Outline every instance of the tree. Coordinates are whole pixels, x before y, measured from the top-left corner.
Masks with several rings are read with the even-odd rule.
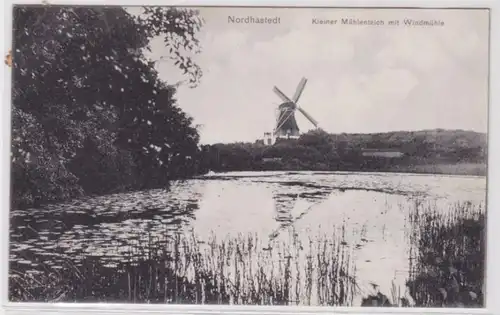
[[[188,127],[191,122],[177,106],[173,98],[159,97],[163,90],[172,96],[175,87],[159,79],[152,60],[147,60],[143,53],[152,37],[163,36],[173,62],[185,73],[193,87],[202,76],[200,68],[191,60],[189,52],[199,52],[199,43],[195,35],[203,23],[196,11],[171,8],[144,9],[140,16],[131,15],[125,9],[114,7],[97,8],[81,7],[75,8],[47,6],[43,7],[15,7],[14,12],[13,92],[13,145],[12,152],[14,201],[23,199],[29,203],[35,200],[42,202],[71,198],[83,194],[90,187],[81,178],[89,168],[100,169],[98,178],[102,180],[126,168],[135,168],[134,174],[153,173],[157,166],[145,163],[142,158],[149,155],[119,141],[128,133],[136,134],[143,141],[142,146],[149,147],[158,141],[157,137],[172,139],[170,145],[178,148],[188,135],[191,150],[198,139],[196,129]],[[165,128],[150,135],[145,116],[163,126],[168,118],[172,126],[184,126],[180,129]],[[171,164],[177,162],[165,160],[161,168],[178,169]],[[44,188],[44,192],[29,189],[30,185]],[[139,187],[141,179],[135,178],[130,183]],[[104,190],[112,190],[111,185],[103,184]],[[96,163],[109,166],[98,168],[94,167]]]
[[[331,168],[338,162],[339,158],[336,145],[331,135],[322,130],[314,130],[300,136],[298,143],[303,145],[314,148],[320,152],[324,157],[323,161]]]

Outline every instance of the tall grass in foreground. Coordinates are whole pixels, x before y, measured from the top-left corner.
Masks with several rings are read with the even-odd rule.
[[[422,209],[418,204],[411,216],[411,220],[416,228],[412,237],[416,251],[412,261],[410,278],[407,284],[411,294],[417,306],[436,307],[484,307],[485,261],[486,237],[486,222],[484,209],[480,206],[468,202],[454,205],[448,214],[439,213],[434,209]]]
[[[304,305],[351,305],[355,284],[350,258],[342,244],[342,239],[335,236],[322,235],[310,240],[308,244],[301,244],[293,240],[289,242],[273,242],[272,247],[264,247],[257,237],[248,235],[218,240],[212,236],[208,242],[201,242],[194,234],[188,235],[176,234],[167,242],[161,244],[152,239],[143,252],[134,252],[127,258],[118,258],[114,263],[97,258],[86,257],[80,261],[66,260],[58,266],[50,267],[41,263],[38,272],[27,273],[22,271],[20,264],[12,262],[9,289],[10,301],[81,302],[177,303],[194,304]]]
[[[10,269],[9,297],[11,301],[78,302],[103,302],[213,304],[352,306],[354,296],[359,294],[355,278],[355,267],[343,233],[321,234],[303,243],[298,240],[293,228],[289,228],[290,237],[286,239],[286,229],[274,242],[262,241],[254,235],[242,235],[218,239],[213,235],[207,239],[191,234],[174,234],[164,242],[150,235],[124,257],[72,257],[65,259],[62,251],[55,257],[27,251],[23,253],[24,260],[11,261]],[[410,228],[408,236],[411,244],[409,277],[407,284],[411,303],[400,295],[400,288],[392,287],[391,300],[381,292],[362,298],[362,306],[470,307],[484,307],[485,229],[485,215],[482,206],[469,203],[453,204],[449,212],[434,206],[417,203],[409,215]]]
[[[397,288],[394,283],[390,293],[392,301],[384,293],[380,292],[366,296],[362,300],[362,306],[392,307],[396,306],[405,307],[413,306],[418,307],[484,307],[485,261],[486,237],[486,228],[485,213],[482,205],[475,205],[469,202],[453,204],[449,210],[444,212],[436,207],[422,204],[417,201],[409,217],[411,229],[409,233],[410,249],[410,269],[409,278],[406,284],[411,302],[406,297],[401,295],[401,288]]]

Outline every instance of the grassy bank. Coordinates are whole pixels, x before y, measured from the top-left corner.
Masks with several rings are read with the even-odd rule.
[[[371,167],[346,167],[340,166],[333,171],[365,172],[397,173],[422,174],[434,174],[445,175],[468,176],[487,176],[487,165],[484,163],[447,163],[425,164],[400,164],[402,165],[396,163],[382,167],[373,168]]]
[[[487,167],[486,163],[459,163],[453,164],[439,163],[437,164],[407,165],[403,166],[392,166],[388,171],[410,173],[433,174],[453,175],[476,176],[487,176]]]

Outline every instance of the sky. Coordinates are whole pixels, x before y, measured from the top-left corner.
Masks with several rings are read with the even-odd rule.
[[[205,73],[196,89],[181,85],[177,93],[178,105],[194,119],[194,123],[200,125],[201,143],[252,141],[263,138],[264,132],[271,132],[276,125],[276,110],[281,100],[272,90],[275,85],[291,98],[302,76],[309,79],[298,104],[317,120],[321,129],[333,133],[363,133],[441,128],[446,129],[461,129],[487,132],[488,92],[488,57],[489,15],[487,10],[336,9],[302,8],[215,8],[206,7],[199,10],[206,23],[198,35],[203,51],[194,59]],[[355,18],[385,20],[385,26],[335,25],[319,25],[311,23],[314,18],[321,19]],[[280,23],[275,25],[247,24],[228,24],[228,16],[280,17]],[[183,79],[181,72],[166,60],[156,64],[161,78],[170,83]],[[445,26],[388,26],[388,20],[402,20],[406,18],[443,21]],[[162,39],[154,39],[150,58],[158,60],[167,54]],[[302,133],[315,127],[297,111],[296,118]]]

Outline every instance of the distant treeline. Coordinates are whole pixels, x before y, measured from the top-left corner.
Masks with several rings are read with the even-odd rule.
[[[460,130],[437,130],[404,131],[368,134],[329,134],[321,130],[310,131],[296,140],[282,140],[271,146],[267,146],[261,143],[239,143],[206,145],[202,147],[203,157],[202,165],[204,169],[208,169],[216,172],[231,171],[284,170],[350,171],[388,171],[442,173],[483,175],[485,170],[487,151],[487,139],[486,134]],[[399,152],[399,156],[388,157],[369,155],[374,152]]]

